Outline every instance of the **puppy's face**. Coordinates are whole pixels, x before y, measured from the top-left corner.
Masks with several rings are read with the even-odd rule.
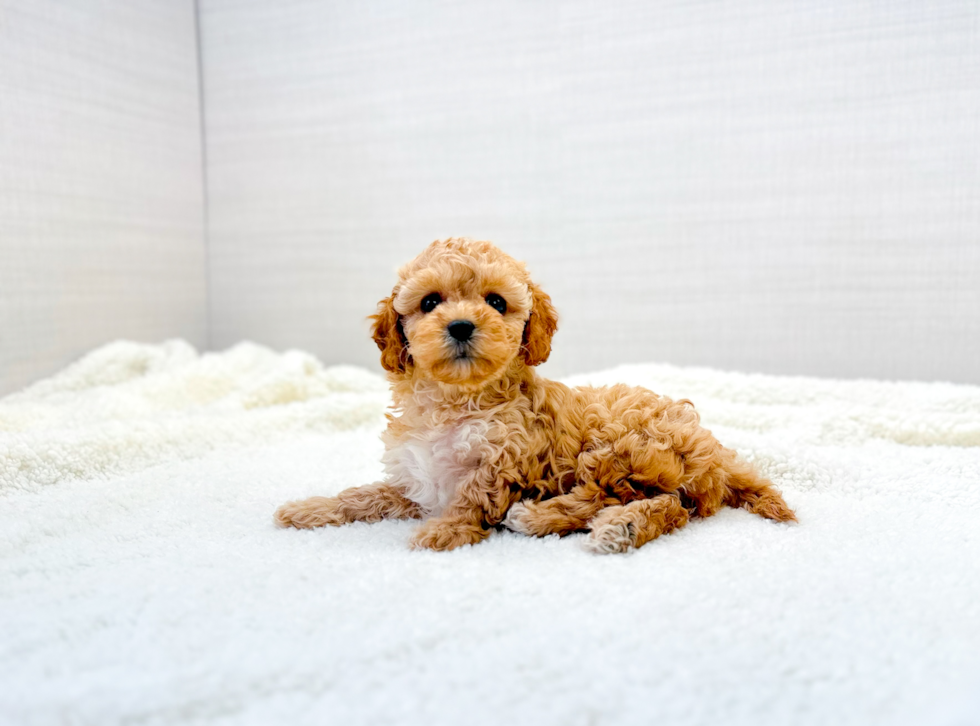
[[[402,372],[413,366],[426,376],[442,383],[476,389],[499,378],[516,358],[534,366],[543,361],[550,351],[550,339],[557,325],[557,319],[548,297],[531,282],[524,266],[489,243],[453,239],[435,243],[398,273],[400,280],[391,297],[381,302],[375,320],[374,337],[382,351],[382,362],[389,371]]]

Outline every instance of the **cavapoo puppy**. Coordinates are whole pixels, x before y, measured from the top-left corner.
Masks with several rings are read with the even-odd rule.
[[[278,525],[305,528],[393,518],[427,518],[413,535],[412,547],[445,550],[482,541],[498,523],[526,535],[566,534],[587,529],[586,548],[598,553],[625,552],[685,525],[691,516],[708,517],[725,505],[742,508],[779,522],[797,519],[772,484],[699,425],[699,417],[689,400],[675,401],[642,388],[623,386],[573,388],[539,377],[533,368],[547,359],[558,318],[548,295],[533,283],[523,265],[484,240],[451,239],[434,243],[399,271],[397,284],[373,317],[373,336],[392,387],[394,412],[383,435],[385,480],[345,490],[335,497],[318,497],[282,505],[274,515]]]

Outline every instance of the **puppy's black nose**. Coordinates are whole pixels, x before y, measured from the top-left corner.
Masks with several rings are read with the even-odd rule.
[[[475,328],[475,326],[472,322],[464,320],[454,320],[447,327],[449,334],[456,340],[460,342],[464,342],[470,339]]]

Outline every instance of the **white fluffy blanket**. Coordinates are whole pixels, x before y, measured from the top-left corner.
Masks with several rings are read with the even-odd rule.
[[[755,376],[642,364],[575,378],[571,383],[624,381],[693,400],[718,438],[756,462],[779,486],[800,517],[799,525],[779,525],[741,511],[726,510],[625,556],[596,557],[581,550],[579,536],[537,540],[502,531],[480,545],[446,553],[408,551],[411,521],[307,531],[277,530],[270,514],[284,500],[337,491],[379,477],[381,418],[389,397],[382,377],[351,367],[324,368],[310,355],[242,344],[223,353],[200,355],[179,340],[158,346],[118,343],[101,348],[66,370],[0,403],[0,724],[561,724],[766,724],[977,723],[980,711],[980,533],[980,387]]]

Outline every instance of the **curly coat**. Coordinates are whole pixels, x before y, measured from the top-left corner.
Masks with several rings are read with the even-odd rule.
[[[744,508],[769,519],[788,521],[797,519],[772,484],[699,425],[699,417],[689,400],[674,401],[637,386],[571,387],[539,377],[532,368],[548,358],[558,317],[549,297],[530,278],[524,266],[488,242],[457,238],[435,242],[399,272],[399,281],[373,317],[373,335],[392,386],[393,410],[384,433],[386,478],[380,483],[345,490],[335,497],[318,497],[282,505],[274,515],[278,525],[302,528],[395,518],[428,518],[413,535],[412,547],[445,550],[482,541],[499,524],[528,535],[566,534],[587,529],[586,548],[599,553],[623,552],[687,524],[690,516],[709,517],[725,505]]]

